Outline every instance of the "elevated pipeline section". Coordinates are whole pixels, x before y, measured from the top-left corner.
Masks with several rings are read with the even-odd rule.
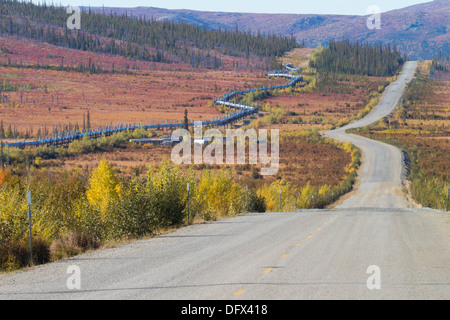
[[[127,131],[134,131],[142,128],[146,130],[174,130],[183,128],[185,124],[181,121],[172,123],[167,123],[145,125],[137,124],[117,124],[95,129],[90,129],[80,132],[75,132],[55,134],[51,137],[30,141],[23,141],[8,143],[3,142],[3,146],[11,148],[21,148],[56,145],[54,146],[66,145],[76,140],[80,140],[87,136],[91,139],[96,139],[103,136],[110,136],[116,133]],[[258,112],[259,106],[253,106],[236,103],[237,96],[253,92],[281,89],[294,86],[303,79],[303,76],[293,75],[289,72],[297,72],[297,69],[288,64],[285,71],[274,71],[268,74],[269,77],[280,77],[289,79],[291,81],[284,85],[232,92],[228,92],[222,97],[214,100],[215,103],[226,106],[230,108],[236,109],[236,111],[217,118],[210,121],[202,121],[202,126],[224,126],[254,114]],[[188,123],[189,127],[194,127],[195,123]]]

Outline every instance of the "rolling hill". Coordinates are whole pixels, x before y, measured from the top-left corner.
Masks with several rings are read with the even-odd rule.
[[[294,35],[299,42],[304,41],[307,46],[315,47],[319,45],[327,45],[329,40],[344,38],[351,40],[374,42],[380,41],[387,42],[395,42],[400,50],[405,53],[412,59],[430,59],[439,54],[450,55],[450,43],[448,11],[450,13],[450,2],[446,0],[436,0],[429,2],[383,13],[381,14],[381,30],[368,30],[367,25],[368,16],[320,15],[272,14],[209,12],[186,10],[172,10],[148,7],[139,7],[131,9],[117,8],[91,8],[95,10],[104,10],[110,12],[163,20],[179,21],[203,25],[210,29],[233,29],[238,28],[245,31],[250,30],[254,32]]]

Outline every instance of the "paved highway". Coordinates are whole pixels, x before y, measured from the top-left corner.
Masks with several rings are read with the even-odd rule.
[[[364,151],[364,164],[359,189],[335,208],[324,210],[303,210],[291,213],[252,214],[205,224],[194,225],[164,236],[92,253],[14,274],[0,276],[0,299],[83,299],[234,300],[365,299],[450,299],[450,221],[448,215],[437,211],[411,208],[401,193],[401,156],[397,149],[384,144],[345,134],[344,128],[326,134],[356,144]],[[397,83],[388,88],[379,106],[364,120],[350,126],[366,125],[394,109],[403,88],[413,75],[416,63],[408,63]],[[69,277],[67,270],[72,265],[80,269],[81,289],[69,290],[66,283]],[[370,266],[376,266],[375,273],[367,273]]]

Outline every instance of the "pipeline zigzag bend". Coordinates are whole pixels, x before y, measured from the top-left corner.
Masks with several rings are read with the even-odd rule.
[[[103,136],[109,136],[115,133],[125,131],[133,131],[142,128],[149,130],[165,130],[178,129],[184,126],[182,122],[170,124],[166,122],[165,124],[136,125],[126,124],[119,124],[107,126],[103,128],[89,129],[82,132],[74,132],[55,135],[51,138],[29,141],[25,141],[9,143],[3,143],[3,146],[11,148],[18,148],[35,147],[47,145],[63,145],[68,144],[75,140],[80,140],[87,136],[93,139]],[[235,121],[257,113],[259,106],[251,106],[236,103],[234,98],[233,102],[230,100],[239,95],[259,91],[275,90],[293,86],[304,78],[301,76],[289,74],[291,71],[295,72],[298,70],[290,65],[285,65],[286,71],[275,71],[268,74],[269,77],[282,77],[292,80],[284,85],[226,93],[223,97],[213,100],[217,104],[224,105],[231,108],[236,109],[236,111],[221,117],[217,120],[203,121],[201,125],[208,126],[222,126],[227,125]],[[189,123],[190,128],[194,126],[194,123]]]

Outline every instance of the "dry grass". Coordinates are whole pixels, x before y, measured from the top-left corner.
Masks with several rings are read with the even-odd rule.
[[[218,110],[208,106],[215,96],[221,96],[228,90],[257,87],[268,84],[271,80],[256,74],[237,74],[233,72],[206,71],[202,72],[189,72],[155,71],[148,75],[102,74],[91,74],[74,72],[8,68],[2,67],[0,71],[0,82],[4,80],[17,87],[24,87],[28,85],[31,89],[18,92],[6,92],[7,102],[0,105],[0,117],[6,125],[16,126],[22,132],[32,127],[35,133],[39,127],[67,126],[69,123],[82,125],[84,115],[89,109],[92,127],[108,125],[112,123],[139,123],[143,124],[179,121],[183,119],[185,109],[187,108],[190,120],[210,119],[220,114]]]
[[[290,64],[294,65],[297,68],[307,68],[309,63],[309,61],[312,55],[313,49],[309,48],[297,48],[289,52],[282,58],[280,60],[283,65]]]

